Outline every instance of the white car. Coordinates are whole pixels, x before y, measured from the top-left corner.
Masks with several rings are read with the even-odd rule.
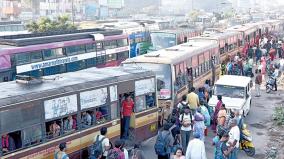
[[[220,95],[222,96],[222,101],[225,105],[227,109],[237,110],[245,116],[249,113],[251,106],[251,89],[252,85],[251,82],[251,78],[243,76],[227,75],[223,75],[215,84],[213,90],[213,94],[209,101],[209,106],[215,107],[218,101],[217,96]]]

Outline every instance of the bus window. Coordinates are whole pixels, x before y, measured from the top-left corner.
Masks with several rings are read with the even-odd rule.
[[[111,110],[110,108],[111,112],[111,120],[116,119],[120,118],[119,117],[120,111],[117,101],[112,103],[111,104]]]
[[[155,106],[155,93],[150,93],[146,95],[146,104],[147,108],[151,108]]]
[[[135,101],[135,112],[140,112],[144,110],[146,110],[146,102],[145,95],[141,95],[143,96],[136,96]]]
[[[116,41],[118,42],[117,43],[118,47],[128,46],[128,42],[127,39],[120,39]]]
[[[98,42],[96,43],[97,51],[99,51],[103,50],[103,43],[102,42]]]
[[[1,137],[2,143],[1,145],[3,154],[5,154],[16,150],[17,149],[21,148],[22,146],[21,136],[21,132],[19,131],[14,131],[16,132],[6,133],[8,134],[3,134]]]
[[[117,48],[117,44],[116,40],[113,40],[109,41],[105,41],[104,44],[104,49],[112,49]]]
[[[109,106],[107,105],[102,105],[104,106],[97,107],[95,110],[96,124],[101,124],[106,122],[110,120],[111,117],[109,111]]]
[[[87,52],[95,52],[96,50],[96,45],[94,44],[87,44],[86,47]]]
[[[16,61],[17,65],[20,65],[30,63],[30,54],[28,53],[20,53],[16,55],[16,59],[17,63]]]
[[[92,127],[90,126],[96,122],[95,118],[95,114],[94,111],[85,111],[81,113],[81,127],[83,128],[87,128]]]
[[[62,123],[61,120],[53,120],[55,121],[47,122],[46,125],[46,133],[47,131],[46,138],[49,139],[50,139],[60,136],[61,132],[61,127]]]
[[[116,61],[117,57],[117,54],[110,54],[106,56],[106,62],[115,61]]]
[[[43,56],[44,60],[53,59],[57,57],[61,57],[64,56],[63,49],[61,48],[57,48],[55,49],[49,49],[43,50]]]
[[[22,134],[23,134],[22,137],[23,135],[22,143],[23,141],[23,146],[28,146],[40,143],[40,141],[41,143],[43,138],[42,133],[42,127],[39,123],[39,125],[36,125],[23,129]]]
[[[79,54],[87,52],[86,51],[85,45],[78,45],[74,46],[71,46],[65,47],[66,54],[69,55],[74,55]]]
[[[68,117],[64,118],[63,119],[63,133],[69,133],[75,131],[77,128],[77,122],[76,115],[69,115]]]
[[[129,51],[125,51],[123,52],[117,53],[117,60],[124,60],[128,58],[129,58]]]
[[[31,62],[35,62],[42,61],[42,55],[41,51],[37,51],[35,52],[31,52],[30,54]]]

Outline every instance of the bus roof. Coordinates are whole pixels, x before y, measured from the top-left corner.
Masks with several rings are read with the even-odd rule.
[[[115,35],[119,35],[122,34],[122,30],[118,30],[102,29],[97,28],[93,29],[89,29],[60,32],[40,33],[36,33],[22,34],[6,36],[0,36],[0,44],[5,45],[19,46],[23,46],[41,44],[56,42],[67,41],[76,40],[80,39],[93,38],[92,35],[95,34],[102,34],[105,36]]]
[[[143,55],[128,59],[122,63],[149,63],[168,64],[174,64],[183,61],[188,58],[193,56],[210,49],[218,47],[218,43],[214,40],[191,40],[188,42],[180,45],[174,46],[169,48],[156,51]]]
[[[223,85],[232,86],[241,87],[245,87],[250,83],[251,79],[250,77],[241,76],[231,75],[223,75],[225,76],[221,76],[219,80],[214,84],[219,85]]]
[[[187,32],[201,31],[201,30],[193,28],[187,28],[189,29],[182,28],[178,28],[176,29],[169,29],[165,30],[153,31],[150,33],[166,33],[175,34],[179,34]]]
[[[1,83],[0,84],[2,91],[0,95],[0,108],[5,106],[23,102],[36,99],[39,99],[43,97],[53,96],[59,94],[78,91],[106,85],[123,81],[127,81],[135,79],[142,79],[146,77],[155,76],[153,72],[147,70],[130,67],[125,68],[123,67],[111,67],[107,68],[102,68],[100,69],[96,68],[92,68],[79,71],[43,77],[45,79],[43,83],[39,84],[21,84],[14,81],[9,82]]]
[[[221,32],[223,33],[219,33],[207,34],[191,38],[194,39],[206,39],[215,40],[224,39],[228,37],[236,36],[240,34],[239,32]]]
[[[246,34],[249,34],[257,30],[258,26],[257,28],[257,24],[253,23],[249,23],[245,24],[234,26],[225,30],[229,31],[233,31],[246,32]]]

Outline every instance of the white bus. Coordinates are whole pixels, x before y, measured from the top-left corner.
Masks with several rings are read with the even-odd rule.
[[[188,93],[188,88],[193,86],[197,87],[199,86],[203,86],[205,80],[210,79],[215,80],[215,75],[217,75],[217,72],[215,72],[215,68],[219,68],[220,55],[219,54],[218,43],[214,40],[197,40],[189,40],[189,42],[183,44],[153,52],[143,55],[129,59],[123,62],[123,66],[128,67],[139,67],[151,70],[156,72],[157,80],[157,93],[159,101],[159,105],[161,109],[162,113],[162,117],[167,116],[170,111],[172,107],[180,101],[182,96]]]

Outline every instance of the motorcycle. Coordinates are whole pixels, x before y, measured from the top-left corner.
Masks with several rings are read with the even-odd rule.
[[[248,125],[244,124],[242,129],[240,141],[240,149],[245,151],[245,152],[248,156],[253,157],[255,154],[255,148],[252,142],[252,137],[250,132],[247,128],[247,126]]]
[[[266,93],[270,93],[273,89],[275,86],[275,79],[271,76],[269,76],[269,78],[267,82],[266,83]]]

